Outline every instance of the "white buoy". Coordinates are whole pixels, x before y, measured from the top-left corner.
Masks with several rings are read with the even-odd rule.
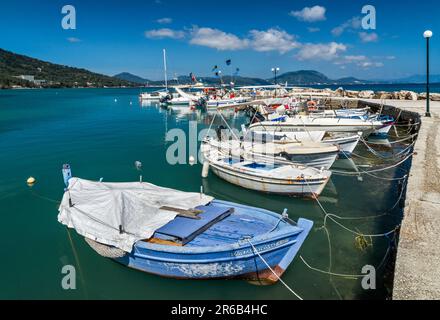
[[[36,183],[36,179],[33,177],[29,177],[27,180],[27,184],[30,186],[34,185]]]
[[[190,156],[189,159],[189,163],[192,167],[194,165],[196,161],[195,162],[195,157],[194,156]]]
[[[136,170],[141,170],[142,168],[142,162],[140,161],[135,161],[135,163],[134,163],[136,168],[138,169]]]
[[[202,174],[202,178],[207,178],[209,173],[209,162],[207,161],[206,160],[203,164]]]

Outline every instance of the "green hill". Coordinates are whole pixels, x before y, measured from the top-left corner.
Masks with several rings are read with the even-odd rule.
[[[14,86],[31,87],[109,87],[136,86],[136,83],[131,82],[91,72],[87,70],[55,64],[17,54],[1,49],[0,50],[0,88],[10,88]],[[45,80],[42,82],[35,82],[16,78],[22,75],[27,75],[32,76],[37,80]]]

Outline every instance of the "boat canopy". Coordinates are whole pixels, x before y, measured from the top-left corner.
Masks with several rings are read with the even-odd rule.
[[[84,237],[94,240],[100,243],[116,247],[127,252],[131,252],[133,246],[137,241],[151,238],[156,230],[164,226],[178,215],[180,210],[190,210],[199,206],[204,206],[211,202],[214,198],[198,193],[191,193],[160,187],[147,183],[136,182],[130,183],[112,183],[96,182],[72,177],[69,181],[69,186],[64,194],[59,210],[58,221],[69,228],[73,228]]]

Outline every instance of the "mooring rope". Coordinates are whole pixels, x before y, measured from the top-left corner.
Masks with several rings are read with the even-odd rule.
[[[360,140],[367,148],[371,153],[380,158],[385,160],[390,159],[405,153],[406,152],[412,147],[414,146],[416,141],[414,141],[405,148],[398,153],[389,157],[386,157],[382,155],[378,152],[369,146],[368,142],[361,138]]]
[[[325,227],[327,222],[327,218],[329,219],[342,228],[349,232],[358,236],[367,237],[386,237],[389,235],[394,233],[400,226],[400,224],[396,226],[395,227],[395,228],[387,232],[376,234],[365,234],[352,230],[344,225],[340,223],[333,218],[334,214],[331,214],[327,212],[319,200],[317,196],[315,196],[313,191],[310,185],[307,180],[308,179],[304,179],[310,191],[313,196],[312,198],[316,201],[319,206],[324,214],[324,225]]]
[[[261,255],[249,239],[246,239],[249,243],[254,251],[256,253],[266,266],[275,276],[284,286],[300,300],[303,300],[303,298],[302,298],[281,279],[278,275],[270,266],[267,262]]]
[[[362,138],[363,141],[369,145],[390,145],[403,142],[408,140],[413,139],[419,134],[417,133],[414,134],[409,136],[405,138],[398,140],[386,142],[375,142],[367,140],[365,140]]]
[[[405,158],[398,162],[390,166],[366,171],[362,170],[357,166],[356,167],[359,172],[351,172],[335,170],[331,170],[332,172],[337,174],[349,176],[359,176],[360,174],[364,174],[371,175],[376,178],[389,181],[392,181],[405,179],[405,175],[404,177],[396,178],[388,178],[380,177],[373,175],[372,174],[372,173],[385,171],[399,166],[411,157],[412,157],[414,153],[408,154]],[[345,151],[341,150],[343,154],[347,155],[343,152]]]

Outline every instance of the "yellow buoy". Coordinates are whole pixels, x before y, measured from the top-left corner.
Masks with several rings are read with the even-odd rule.
[[[36,180],[34,177],[29,177],[27,180],[27,184],[30,185],[31,185],[35,184]]]

